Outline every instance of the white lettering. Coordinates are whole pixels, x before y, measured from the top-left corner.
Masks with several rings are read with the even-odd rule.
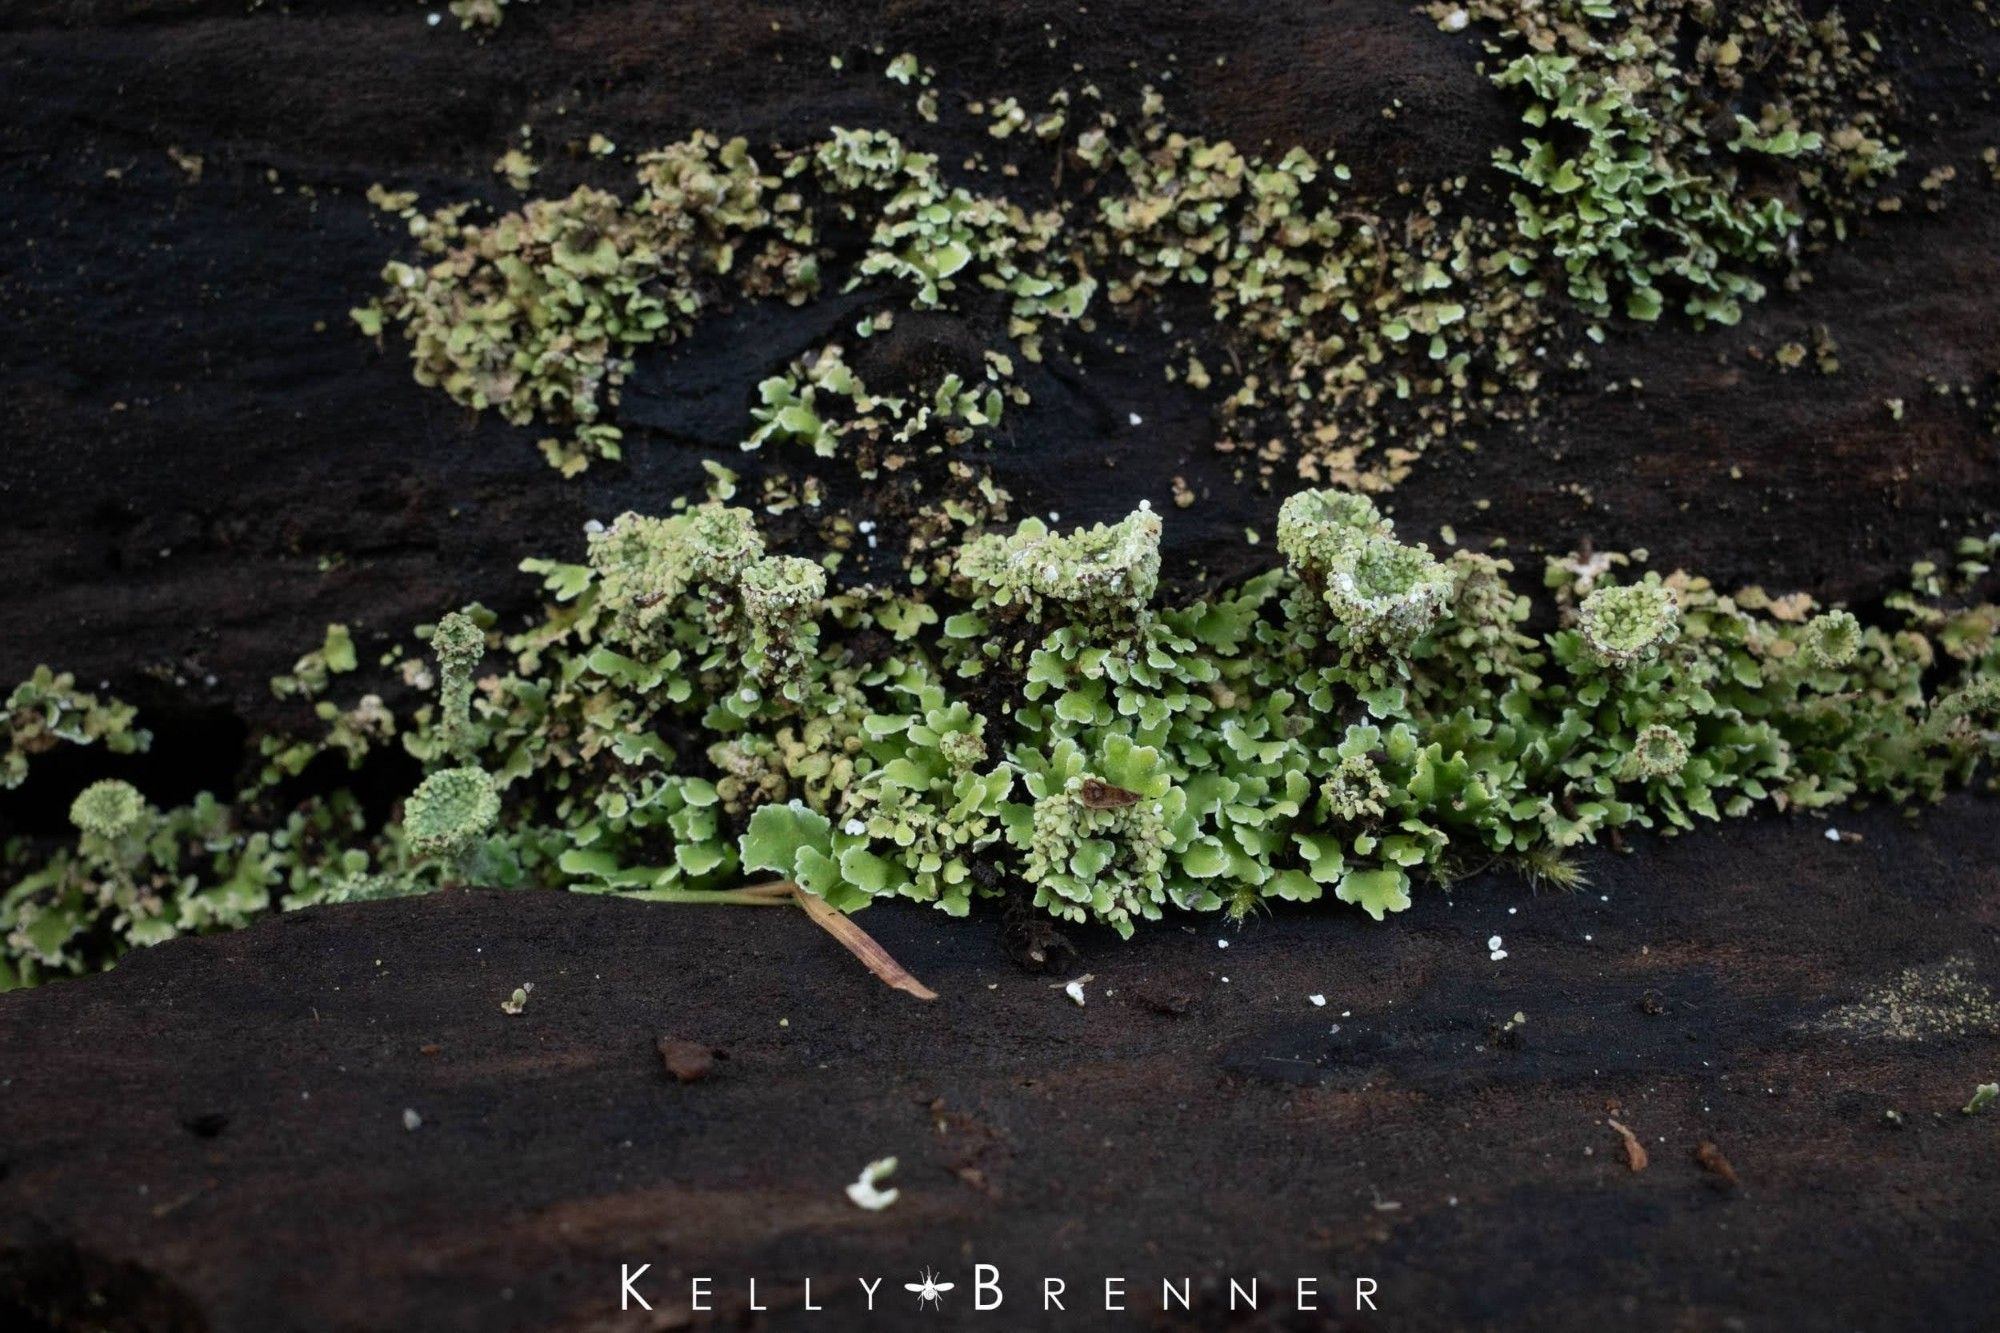
[[[1254,1310],[1258,1308],[1258,1280],[1253,1278],[1248,1291],[1243,1293],[1247,1299],[1248,1308]],[[1232,1278],[1230,1284],[1230,1307],[1232,1311],[1236,1309],[1238,1296],[1242,1289],[1237,1281]]]
[[[1377,1288],[1377,1281],[1371,1278],[1357,1278],[1355,1285],[1355,1299],[1357,1312],[1365,1305],[1368,1310],[1377,1311],[1373,1298]]]
[[[1113,1304],[1115,1299],[1122,1302],[1123,1292],[1123,1278],[1107,1277],[1104,1282],[1104,1310],[1109,1311],[1123,1311],[1125,1307],[1120,1303]]]
[[[823,1308],[813,1303],[811,1281],[809,1277],[804,1280],[804,1304],[803,1308],[807,1311],[818,1312]]]
[[[868,1311],[872,1312],[874,1295],[883,1280],[879,1277],[872,1283],[865,1280],[857,1279],[863,1287],[866,1294]]]
[[[1058,1278],[1045,1278],[1043,1283],[1044,1293],[1044,1308],[1045,1312],[1052,1307],[1058,1310],[1066,1309],[1060,1298],[1066,1287],[1066,1281]]]
[[[706,1302],[709,1292],[710,1278],[693,1278],[690,1283],[690,1309],[696,1311],[707,1311],[711,1308]]]
[[[631,1271],[628,1265],[621,1264],[621,1311],[630,1309],[630,1303],[636,1301],[641,1309],[650,1311],[652,1307],[641,1297],[632,1284],[650,1268],[650,1263],[641,1265],[636,1271]]]
[[[1297,1283],[1296,1309],[1300,1311],[1317,1310],[1317,1278],[1301,1277]]]
[[[1177,1299],[1182,1310],[1191,1310],[1191,1279],[1184,1279],[1177,1290],[1171,1280],[1162,1279],[1162,1310],[1170,1308],[1172,1303]]]
[[[749,1281],[748,1308],[753,1311],[763,1312],[768,1308],[758,1304],[756,1280],[753,1276]]]
[[[988,1311],[999,1308],[1004,1298],[999,1288],[997,1267],[989,1264],[976,1264],[974,1270],[974,1286],[975,1310]],[[992,1298],[989,1303],[986,1298],[989,1291]]]

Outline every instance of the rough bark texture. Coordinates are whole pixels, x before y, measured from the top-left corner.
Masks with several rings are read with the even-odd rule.
[[[691,1315],[673,1274],[713,1275],[721,1318],[827,1328],[860,1321],[854,1276],[881,1277],[891,1325],[944,1326],[966,1316],[970,1263],[999,1263],[1010,1302],[992,1326],[1032,1326],[1038,1278],[1124,1275],[1142,1323],[1165,1276],[1381,1281],[1383,1328],[1991,1327],[2000,1273],[2000,1115],[1958,1115],[1975,1082],[2000,1077],[2000,1043],[1974,1000],[1960,1034],[1915,1042],[1815,1024],[1914,965],[2000,980],[1992,807],[1967,799],[1910,826],[1885,812],[1851,820],[1866,842],[1829,844],[1809,822],[1760,822],[1595,860],[1596,887],[1573,899],[1475,880],[1382,928],[1350,914],[1299,914],[1105,941],[1049,976],[1013,966],[997,918],[952,925],[916,910],[871,910],[865,924],[943,999],[928,1008],[879,986],[796,912],[662,909],[568,896],[467,895],[309,913],[135,957],[109,976],[0,1000],[0,1309],[35,1328],[670,1328]],[[793,142],[832,123],[917,129],[907,92],[877,77],[864,48],[918,52],[948,98],[1014,93],[1026,103],[1082,76],[1120,96],[1159,82],[1183,124],[1218,137],[1335,149],[1365,183],[1482,167],[1514,113],[1473,69],[1477,50],[1391,0],[602,4],[533,0],[482,44],[399,0],[247,8],[242,0],[18,0],[0,13],[1,272],[0,682],[46,661],[140,700],[162,741],[147,790],[162,801],[229,780],[243,728],[287,718],[264,684],[341,619],[369,649],[472,597],[508,613],[533,603],[521,556],[576,553],[584,519],[663,505],[735,448],[754,385],[844,317],[840,307],[735,310],[642,364],[624,407],[629,462],[561,484],[521,429],[464,414],[346,323],[407,239],[361,198],[370,182],[511,203],[487,167],[519,124],[534,125],[548,191],[622,175],[561,151],[596,130],[633,149],[703,128]],[[1467,545],[1643,547],[1716,578],[1872,603],[1917,559],[2000,509],[2000,459],[1984,414],[1925,381],[1990,387],[2000,352],[1991,270],[2000,224],[1979,150],[2000,142],[1994,29],[1968,6],[1853,4],[1909,98],[1907,180],[1954,163],[1944,209],[1876,218],[1729,332],[1616,338],[1530,429],[1435,451],[1393,501],[1409,536],[1451,523]],[[1142,497],[1169,513],[1170,573],[1242,574],[1272,554],[1241,539],[1278,501],[1231,485],[1201,397],[1166,384],[1140,327],[1127,358],[1084,348],[1088,377],[1044,382],[992,456],[1023,511],[1111,518]],[[1755,355],[1824,327],[1840,346],[1841,374],[1782,373]],[[902,1201],[867,1215],[841,1194],[866,1160],[897,1153]],[[616,1317],[617,1264],[652,1262],[653,1322]],[[901,1285],[927,1263],[959,1282],[944,1313],[919,1315]],[[663,1069],[661,1038],[727,1053],[686,1084]],[[0,823],[60,819],[58,764],[44,790],[0,807]],[[1226,1285],[1165,1324],[1227,1323]],[[1636,1175],[1607,1116],[1633,1128],[1651,1157]],[[1734,1166],[1734,1188],[1693,1159],[1706,1141]],[[1166,509],[1176,472],[1203,492],[1193,510]],[[1088,969],[1087,1008],[1050,987]],[[532,979],[525,1014],[498,1004]],[[827,1314],[799,1311],[807,1276]],[[167,149],[204,158],[194,181]]]

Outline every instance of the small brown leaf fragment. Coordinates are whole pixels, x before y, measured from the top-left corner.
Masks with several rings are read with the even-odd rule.
[[[1608,1118],[1606,1123],[1622,1137],[1629,1169],[1635,1174],[1644,1171],[1650,1162],[1647,1151],[1632,1130],[1617,1120]]]
[[[1703,1140],[1697,1146],[1694,1153],[1694,1160],[1717,1181],[1718,1185],[1725,1188],[1734,1187],[1738,1184],[1738,1178],[1733,1168],[1719,1147],[1713,1141]]]
[[[1136,804],[1140,799],[1139,793],[1094,778],[1089,778],[1082,783],[1079,795],[1080,802],[1089,809],[1108,809],[1126,807]]]
[[[663,1036],[657,1039],[656,1047],[666,1070],[676,1081],[686,1084],[703,1080],[712,1072],[715,1054],[713,1049],[704,1044],[683,1039]]]

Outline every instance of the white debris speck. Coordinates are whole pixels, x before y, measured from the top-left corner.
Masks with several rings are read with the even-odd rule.
[[[1470,17],[1469,13],[1463,9],[1455,9],[1448,12],[1441,22],[1442,29],[1449,32],[1457,32],[1462,31],[1469,25]]]
[[[1087,1003],[1084,989],[1084,983],[1080,978],[1066,983],[1063,989],[1065,993],[1079,1008]]]
[[[1495,962],[1503,960],[1509,956],[1502,946],[1503,942],[1501,935],[1495,934],[1489,938],[1487,943],[1490,960]]]
[[[595,535],[605,531],[605,527],[601,520],[593,518],[584,523],[584,530],[586,534]]]
[[[892,1188],[884,1190],[877,1187],[878,1182],[895,1172],[898,1160],[891,1156],[870,1162],[862,1170],[857,1180],[846,1187],[847,1196],[856,1206],[869,1211],[879,1211],[888,1207],[900,1197],[899,1190]]]
[[[1837,828],[1830,827],[1826,829],[1824,836],[1828,841],[1837,842],[1840,840],[1840,834]]]
[[[406,1131],[414,1131],[420,1128],[423,1123],[422,1117],[414,1108],[406,1108],[402,1113],[402,1123]]]
[[[1218,948],[1225,949],[1229,946],[1229,941],[1225,939],[1218,939],[1216,943]]]
[[[865,834],[867,826],[863,821],[857,818],[850,818],[843,827],[845,833],[854,836],[860,836]]]
[[[439,13],[433,12],[427,15],[427,25],[435,27],[441,23],[442,17]]]
[[[1325,1007],[1327,1002],[1324,994],[1316,993],[1308,997],[1310,1003],[1316,1007]]]
[[[745,702],[756,702],[759,696],[755,689],[749,687],[745,687],[739,691],[739,697]]]
[[[1138,413],[1134,412],[1128,414],[1128,421],[1131,426],[1137,427],[1143,424],[1141,416]]]

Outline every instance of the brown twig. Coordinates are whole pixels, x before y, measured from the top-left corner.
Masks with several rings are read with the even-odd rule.
[[[817,895],[795,884],[787,884],[795,900],[812,920],[837,940],[875,975],[890,986],[927,1002],[936,1000],[936,993],[925,986],[905,969],[847,915],[833,908]]]

